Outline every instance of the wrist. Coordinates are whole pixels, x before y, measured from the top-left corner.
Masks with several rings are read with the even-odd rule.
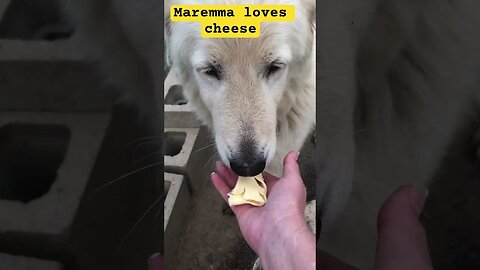
[[[259,247],[257,251],[264,269],[303,269],[307,270],[311,269],[315,269],[315,238],[313,234],[309,229],[302,214],[297,216],[288,218],[286,222],[278,222],[273,224],[262,236],[259,243]]]

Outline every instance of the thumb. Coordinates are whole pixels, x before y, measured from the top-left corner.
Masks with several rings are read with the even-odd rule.
[[[299,152],[291,151],[285,157],[283,163],[284,166],[283,171],[283,176],[282,178],[288,179],[292,179],[301,178],[299,168],[297,161],[299,156]]]
[[[386,201],[381,208],[378,218],[378,234],[376,258],[376,269],[387,269],[392,270],[399,269],[432,269],[431,261],[428,249],[426,233],[422,225],[419,221],[419,216],[423,208],[426,198],[426,193],[413,186],[402,186],[395,191]]]

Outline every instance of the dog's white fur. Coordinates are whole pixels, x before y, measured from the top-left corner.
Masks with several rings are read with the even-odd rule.
[[[219,154],[225,163],[229,164],[227,147],[236,148],[235,142],[242,130],[235,121],[247,120],[255,131],[258,145],[266,146],[268,170],[276,174],[281,174],[282,159],[289,150],[299,150],[308,134],[313,131],[315,119],[315,85],[314,80],[315,68],[314,61],[315,57],[313,28],[315,1],[259,0],[248,3],[293,4],[297,6],[295,23],[264,23],[262,38],[254,40],[214,41],[199,38],[200,28],[199,23],[171,23],[172,35],[166,41],[173,70],[184,84],[185,94],[199,117],[215,134]],[[101,59],[101,67],[114,83],[125,89],[129,98],[137,100],[150,111],[154,111],[152,100],[160,101],[163,82],[163,63],[159,60],[164,51],[160,49],[163,40],[162,27],[157,20],[161,16],[163,1],[138,1],[115,0],[107,1],[88,1],[67,0],[68,7],[79,26],[78,33],[87,45],[90,41],[89,52],[97,59]],[[231,67],[229,84],[220,85],[191,70],[193,64],[198,65],[212,59],[205,58],[214,54],[225,59],[227,67]],[[252,80],[242,82],[242,77],[237,72],[241,64],[250,68],[249,73],[259,68],[263,60],[268,59],[267,55],[284,59],[287,65],[278,75],[269,81],[264,80],[254,81],[252,72],[248,75]],[[247,3],[243,1],[211,0],[210,4],[237,3]],[[165,1],[166,11],[170,3],[196,3],[196,1]],[[216,94],[214,89],[230,88],[223,96]],[[237,92],[233,86],[239,83],[244,83]],[[241,111],[247,113],[242,120],[239,116]],[[236,91],[239,95],[233,96]]]
[[[321,203],[318,212],[337,213],[345,201],[341,199],[349,194],[351,179],[354,179],[352,196],[345,211],[328,231],[322,233],[319,246],[361,269],[373,269],[376,233],[376,217],[381,204],[396,187],[403,184],[425,186],[434,174],[447,147],[456,131],[466,122],[477,117],[480,88],[480,57],[478,50],[480,43],[480,20],[477,15],[480,5],[478,1],[418,0],[397,1],[391,0],[351,1],[318,1],[320,6],[317,23],[318,53],[323,62],[317,65],[318,75],[317,79],[319,100],[317,104],[317,143],[320,148],[317,190],[324,193],[317,198]]]
[[[200,23],[171,23],[167,15],[167,42],[169,58],[172,62],[172,72],[176,73],[183,85],[187,98],[202,121],[213,130],[219,155],[225,164],[229,164],[229,158],[239,151],[241,137],[249,136],[260,146],[264,146],[268,164],[267,171],[277,175],[281,175],[283,157],[291,150],[300,150],[307,136],[313,131],[315,120],[315,97],[314,10],[315,6],[313,1],[302,1],[280,0],[272,1],[256,0],[248,3],[263,4],[290,4],[296,6],[296,20],[292,23],[263,23],[261,29],[261,37],[257,39],[205,39],[200,37]],[[213,62],[218,63],[224,71],[223,79],[219,80],[207,76],[198,70]],[[276,59],[280,59],[285,65],[268,80],[262,73],[265,65]],[[207,4],[240,4],[246,1],[210,0]],[[170,4],[190,4],[196,1],[174,0]]]

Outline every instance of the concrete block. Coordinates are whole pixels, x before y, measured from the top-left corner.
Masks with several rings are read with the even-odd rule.
[[[61,5],[61,1],[55,0],[39,0],[35,1],[13,0],[2,0],[0,3],[0,39],[25,40],[49,40],[47,41],[67,39],[73,34],[73,27],[66,17],[66,13]]]
[[[74,47],[78,44],[73,40],[56,42],[11,40],[0,40],[0,98],[0,109],[5,110],[15,110],[30,111],[34,110],[68,112],[109,112],[115,102],[114,92],[108,90],[105,84],[90,63],[86,62],[83,57],[74,53],[80,51]]]
[[[58,262],[42,260],[30,257],[16,256],[11,255],[2,253],[0,253],[0,269],[11,270],[59,270],[63,269],[62,265]]]
[[[9,111],[39,111],[62,112],[109,112],[113,106],[115,99],[113,92],[106,88],[105,85],[97,75],[91,65],[85,62],[77,61],[39,61],[30,59],[24,60],[13,60],[3,61],[0,55],[0,110]]]
[[[114,104],[115,97],[112,91],[108,91],[94,68],[86,60],[82,46],[77,35],[64,17],[64,13],[58,6],[59,0],[42,0],[34,1],[12,0],[0,0],[0,90],[0,106],[1,110],[30,111],[37,110],[44,111],[93,112],[109,112]]]
[[[164,151],[165,155],[164,160],[164,167],[166,172],[181,174],[187,174],[187,170],[188,162],[194,146],[199,130],[198,128],[165,128],[164,135]]]
[[[210,131],[205,126],[201,126],[198,133],[197,138],[192,149],[192,153],[189,158],[187,169],[188,179],[187,177],[188,182],[192,189],[192,193],[196,193],[205,183],[205,182],[209,182],[211,173],[215,167],[215,163],[219,158],[216,149],[214,138]]]
[[[45,41],[11,40],[0,40],[0,98],[0,109],[3,110],[77,112],[109,112],[115,102],[115,96],[113,91],[109,91],[91,63],[87,63],[79,53],[83,50],[76,48],[79,44],[75,39],[64,41],[51,42]]]
[[[164,173],[164,192],[167,193],[164,205],[164,240],[166,264],[166,269],[172,269],[171,261],[178,249],[178,239],[181,235],[184,228],[186,217],[188,216],[188,212],[190,205],[190,197],[186,183],[183,175]]]
[[[169,72],[164,84],[164,124],[165,128],[199,128],[202,122],[198,120],[183,94],[183,90],[181,85],[179,81],[173,73],[174,72]]]
[[[185,148],[192,151],[185,151],[181,154],[171,157],[166,152],[165,170],[186,175],[189,188],[192,194],[197,192],[209,176],[215,162],[214,156],[216,152],[214,141],[206,126],[201,125],[201,121],[197,119],[192,109],[183,95],[183,90],[180,81],[173,72],[169,72],[164,83],[164,99],[165,103],[164,110],[164,122],[165,128],[185,128],[189,130],[193,128],[198,128],[198,133],[197,137],[193,142],[185,140]],[[178,133],[177,140],[169,140],[178,144],[182,140]],[[169,147],[173,143],[167,143],[165,147]],[[169,141],[167,136],[166,142]]]
[[[0,46],[0,60],[81,60],[80,55],[81,50],[75,50],[79,46],[72,26],[59,5],[60,1],[56,0],[22,1],[24,0],[0,0],[0,41],[2,46]]]
[[[216,150],[213,140],[207,128],[203,126],[200,128],[166,128],[164,135],[164,145],[165,155],[164,164],[165,172],[168,172],[185,175],[188,187],[191,193],[194,194],[199,190],[208,179],[214,167]]]
[[[2,232],[61,234],[67,230],[72,223],[78,205],[88,180],[107,127],[110,115],[102,113],[60,113],[0,112],[0,214],[0,241],[2,241]]]

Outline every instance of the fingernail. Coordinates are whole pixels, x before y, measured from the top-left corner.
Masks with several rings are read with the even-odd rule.
[[[151,255],[148,260],[149,269],[163,269],[164,265],[163,258],[161,254],[160,253],[156,253],[152,255]]]
[[[216,163],[216,167],[221,167],[223,165],[221,161],[216,161],[215,165]]]
[[[298,150],[296,157],[296,161],[298,161],[300,153]]]
[[[211,175],[214,175],[215,173],[216,172],[212,172]]]
[[[161,254],[157,252],[157,253],[152,254],[149,258],[149,260],[155,259],[157,257],[161,255]]]

